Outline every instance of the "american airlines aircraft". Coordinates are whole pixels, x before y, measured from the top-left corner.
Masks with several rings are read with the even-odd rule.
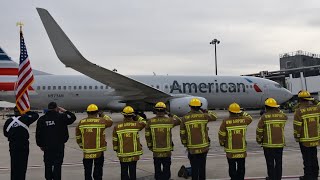
[[[58,57],[63,64],[87,76],[75,75],[54,75],[34,70],[35,81],[29,90],[31,106],[39,108],[45,108],[50,101],[55,101],[60,105],[68,109],[84,111],[88,104],[95,103],[102,109],[106,109],[114,111],[120,111],[126,105],[131,105],[137,110],[145,111],[152,110],[154,104],[159,101],[163,101],[168,105],[170,112],[179,115],[185,115],[189,110],[188,104],[191,98],[197,97],[202,101],[204,109],[221,108],[226,108],[230,103],[235,102],[239,103],[243,108],[254,107],[263,107],[265,98],[274,97],[280,104],[292,98],[291,92],[284,88],[274,81],[255,77],[235,76],[160,76],[156,75],[152,76],[132,76],[128,77],[104,68],[85,59],[69,39],[46,9],[37,8],[38,12],[53,46]],[[15,102],[14,92],[15,84],[17,77],[17,64],[9,58],[4,51],[0,48],[0,100]]]

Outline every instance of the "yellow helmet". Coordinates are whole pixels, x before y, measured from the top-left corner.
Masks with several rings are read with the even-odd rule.
[[[98,106],[94,104],[90,104],[87,108],[87,112],[99,111],[98,110]]]
[[[166,107],[165,103],[161,102],[160,102],[156,103],[156,104],[154,108],[157,109],[166,109]]]
[[[231,105],[230,103],[228,110],[233,113],[241,113],[242,111],[240,109],[240,105],[236,103],[232,103]]]
[[[308,91],[302,90],[304,91],[300,91],[298,95],[299,98],[301,98],[312,101],[313,100],[315,99],[313,98],[312,98],[310,93]]]
[[[194,98],[190,100],[189,105],[190,106],[199,107],[203,106],[202,105],[201,101],[197,98]]]
[[[123,109],[122,114],[125,115],[129,116],[134,114],[134,110],[131,106],[127,106]]]
[[[277,104],[276,100],[272,98],[267,98],[269,99],[265,100],[265,105],[270,107],[274,107],[275,108],[281,106]]]

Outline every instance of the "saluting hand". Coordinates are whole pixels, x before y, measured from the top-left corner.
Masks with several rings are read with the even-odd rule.
[[[63,107],[58,107],[58,111],[61,112],[66,112],[66,109],[62,108]]]

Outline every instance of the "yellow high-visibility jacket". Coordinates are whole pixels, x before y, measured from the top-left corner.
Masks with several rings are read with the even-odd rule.
[[[293,124],[294,130],[294,136],[296,140],[297,141],[303,144],[304,146],[309,147],[314,147],[319,145],[320,136],[319,132],[320,114],[320,106],[311,104],[310,102],[303,102],[305,103],[300,103],[299,108],[295,111]]]
[[[262,145],[263,147],[272,148],[282,148],[285,146],[285,142],[284,129],[287,119],[287,117],[283,112],[278,109],[268,110],[265,114],[263,114],[257,126],[256,133],[256,139],[257,143]]]
[[[182,144],[187,148],[190,154],[197,154],[204,153],[208,152],[210,144],[209,141],[207,124],[211,121],[215,121],[217,118],[217,114],[212,111],[208,111],[208,113],[204,113],[200,111],[190,111],[187,115],[183,116],[182,121],[180,125],[180,135]]]
[[[137,115],[136,120],[136,121],[131,118],[124,118],[124,121],[115,126],[114,125],[113,134],[113,148],[115,152],[116,150],[118,158],[122,162],[127,162],[138,161],[141,154],[142,155],[143,154],[142,147],[140,143],[139,131],[140,131],[144,128],[146,124],[145,120],[141,117]]]
[[[94,118],[86,118],[81,120],[76,128],[76,139],[78,144],[82,149],[84,153],[84,158],[86,159],[90,159],[99,158],[102,154],[102,152],[106,150],[107,143],[105,139],[105,129],[112,126],[113,123],[110,117],[106,115],[103,115],[103,117],[99,118],[98,117]]]
[[[220,129],[218,133],[220,145],[224,146],[227,158],[245,158],[247,154],[246,153],[246,136],[247,126],[252,122],[252,118],[248,113],[244,112],[243,113],[235,114],[230,114],[229,118],[224,119],[222,123],[221,124]]]
[[[181,121],[181,120],[178,116],[174,115],[173,117],[166,117],[164,113],[162,114],[159,113],[153,118],[147,121],[147,124],[145,130],[145,135],[147,143],[148,148],[153,152],[153,156],[156,157],[170,157],[171,155],[171,151],[173,151],[172,132],[171,132],[173,127],[179,125]]]

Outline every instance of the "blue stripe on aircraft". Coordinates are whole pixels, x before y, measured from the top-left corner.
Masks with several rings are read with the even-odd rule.
[[[1,55],[0,53],[0,61],[10,61],[11,59],[6,55]],[[1,49],[0,48],[0,50],[1,50]]]
[[[251,79],[245,78],[243,79],[247,80],[249,83],[253,83],[253,81],[249,80]]]

